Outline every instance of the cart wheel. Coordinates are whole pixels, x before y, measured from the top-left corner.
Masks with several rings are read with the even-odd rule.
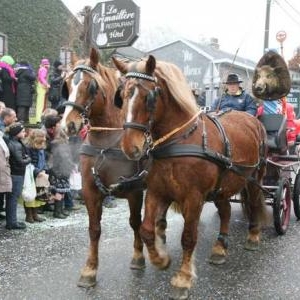
[[[275,193],[274,201],[273,206],[273,212],[274,224],[276,232],[280,235],[282,235],[286,233],[289,223],[290,219],[291,203],[291,193],[289,180],[285,178],[283,178],[279,180],[279,185]]]
[[[295,216],[296,216],[299,221],[300,217],[300,202],[299,204],[300,198],[300,173],[296,173],[298,174],[296,175],[293,189],[293,203]]]

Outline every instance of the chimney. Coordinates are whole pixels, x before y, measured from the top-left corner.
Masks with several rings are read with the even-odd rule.
[[[217,50],[221,47],[219,47],[218,39],[213,37],[211,38],[210,39],[210,47]]]

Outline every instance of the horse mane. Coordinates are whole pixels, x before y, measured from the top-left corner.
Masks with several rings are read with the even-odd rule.
[[[199,109],[195,100],[195,98],[189,85],[186,78],[181,70],[174,64],[168,62],[162,61],[156,61],[156,67],[154,72],[155,76],[159,79],[158,81],[164,82],[169,90],[175,101],[179,106],[183,110],[191,114],[195,114]],[[145,64],[146,58],[143,64],[145,70]]]

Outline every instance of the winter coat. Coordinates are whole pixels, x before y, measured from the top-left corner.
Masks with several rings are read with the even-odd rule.
[[[253,98],[247,93],[244,90],[240,89],[240,93],[237,95],[230,95],[227,93],[223,94],[222,97],[215,100],[212,105],[211,108],[212,111],[219,110],[226,111],[231,109],[235,110],[248,112],[250,114],[254,116],[256,115],[257,110],[257,106]]]
[[[1,62],[0,63],[0,79],[2,87],[2,91],[0,95],[0,101],[2,101],[5,103],[6,107],[12,108],[12,109],[16,110],[16,81],[14,77],[10,74],[9,69],[8,71],[9,66],[5,66],[5,63]]]
[[[50,188],[53,194],[56,192],[61,193],[65,193],[70,191],[69,177],[75,165],[72,161],[71,151],[67,140],[61,131],[50,143],[50,155],[48,162],[49,170],[49,176]]]
[[[13,175],[24,176],[25,174],[26,165],[30,163],[31,162],[31,158],[29,157],[27,153],[26,146],[16,137],[9,137],[8,141],[7,139],[7,144],[10,152],[10,156],[9,160],[11,169],[11,174]]]
[[[50,86],[49,90],[48,99],[52,104],[57,105],[61,102],[61,91],[63,82],[62,71],[58,69],[55,69],[53,73],[50,76]]]
[[[31,162],[34,166],[34,177],[38,177],[36,176],[42,171],[46,171],[47,169],[46,161],[45,157],[45,153],[44,149],[42,149],[28,148],[28,153],[31,158],[32,161]]]
[[[0,186],[0,193],[4,193],[11,192],[12,190],[12,183],[10,166],[9,161],[9,150],[6,145],[1,135],[0,138]]]
[[[33,103],[33,98],[35,90],[35,85],[34,87],[36,76],[32,69],[28,66],[22,66],[18,68],[16,75],[18,80],[17,83],[16,107],[20,107],[19,106],[31,107]]]

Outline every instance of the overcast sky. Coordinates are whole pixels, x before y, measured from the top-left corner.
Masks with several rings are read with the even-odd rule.
[[[213,37],[218,38],[221,49],[234,54],[238,51],[238,55],[258,61],[263,53],[266,10],[267,0],[186,0],[182,1],[164,0],[133,0],[140,8],[141,13],[140,36],[143,36],[143,30],[159,26],[166,26],[182,35],[182,37],[196,41],[203,37],[208,38]],[[271,5],[270,31],[269,34],[269,48],[276,48],[280,51],[280,45],[275,38],[278,31],[284,30],[287,34],[286,40],[283,44],[283,51],[285,59],[290,59],[296,47],[300,46],[300,0],[272,0]],[[62,0],[70,10],[74,14],[78,13],[84,6],[88,5],[93,8],[100,0],[84,0],[80,1],[68,0]]]

